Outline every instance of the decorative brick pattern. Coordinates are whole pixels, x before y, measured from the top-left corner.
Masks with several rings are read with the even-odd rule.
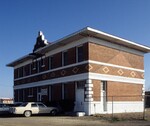
[[[123,75],[123,73],[124,73],[122,69],[119,69],[118,72],[119,75]]]
[[[144,57],[142,56],[137,55],[126,52],[125,52],[115,49],[107,47],[92,43],[89,43],[89,60],[91,60],[107,63],[123,66],[139,69],[144,69]]]
[[[66,71],[64,70],[63,71],[62,69],[61,74],[63,77],[66,73]]]
[[[74,67],[72,71],[74,72],[72,73],[76,73],[80,70],[79,69],[78,67]]]
[[[122,69],[110,66],[106,66],[95,64],[90,64],[91,67],[92,65],[92,70],[91,68],[90,72],[102,74],[106,74],[118,76],[128,77],[132,78],[136,78],[143,79],[143,72],[136,71],[124,69],[122,67]]]
[[[28,83],[36,82],[44,80],[58,78],[64,76],[69,76],[71,75],[85,73],[89,71],[86,69],[87,64],[82,64],[84,65],[80,65],[76,66],[76,67],[76,69],[74,69],[75,67],[71,67],[65,69],[59,70],[58,70],[51,72],[39,75],[33,76],[34,77],[29,77],[25,79],[22,79],[14,81],[14,85],[19,85],[23,84]],[[73,68],[74,70],[73,72]],[[44,75],[44,79],[43,77]]]
[[[108,67],[105,67],[102,69],[104,73],[108,73],[109,71]]]
[[[135,75],[137,74],[133,71],[129,74],[133,77],[137,76]]]

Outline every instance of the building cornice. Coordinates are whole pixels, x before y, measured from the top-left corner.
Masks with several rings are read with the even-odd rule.
[[[43,47],[38,49],[37,51],[36,49],[34,53],[40,54],[44,54],[57,48],[62,47],[66,45],[71,42],[87,37],[90,37],[99,39],[109,41],[107,42],[112,43],[123,46],[127,48],[136,50],[142,53],[146,53],[150,52],[150,47],[149,47],[139,44],[136,43],[119,37],[114,36],[104,32],[88,27],[84,28],[65,37]],[[27,55],[12,62],[6,65],[12,67],[13,67],[29,59],[30,59],[34,58],[32,56],[28,54],[29,55]]]

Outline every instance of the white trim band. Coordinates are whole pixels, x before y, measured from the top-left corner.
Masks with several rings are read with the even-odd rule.
[[[104,74],[100,74],[92,73],[90,71],[89,76],[89,78],[92,79],[101,80],[112,81],[123,82],[127,83],[140,84],[145,84],[145,80],[143,79],[132,78],[119,76],[108,75]]]
[[[82,74],[74,75],[72,76],[64,77],[53,79],[42,81],[35,82],[31,83],[25,84],[14,86],[14,89],[18,89],[27,88],[41,86],[50,85],[60,83],[64,83],[74,81],[85,80],[89,79],[104,80],[110,81],[123,82],[135,84],[144,84],[145,82],[145,80],[143,79],[130,78],[126,77],[115,76],[102,74],[90,73],[84,73]],[[91,87],[94,85],[92,84],[86,84],[85,87]]]

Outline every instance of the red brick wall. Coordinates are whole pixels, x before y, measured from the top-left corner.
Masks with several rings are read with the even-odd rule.
[[[89,43],[89,59],[91,60],[103,62],[117,65],[129,67],[134,68],[140,69],[144,69],[144,57],[139,55],[132,54],[127,52],[123,52],[123,51],[107,47],[103,46],[93,43]]]
[[[94,101],[100,101],[101,97],[100,99],[101,93],[100,95],[101,91],[101,84],[100,80],[92,80],[93,86],[93,97]]]
[[[112,101],[112,97],[110,96],[114,96],[113,99],[115,101],[141,101],[142,99],[141,94],[142,96],[142,89],[143,85],[139,84],[132,84],[128,83],[114,82],[111,81],[107,82],[107,91],[108,101]]]
[[[107,87],[106,92],[107,92],[106,96],[107,94],[107,100],[109,101],[113,101],[111,100],[116,101],[142,101],[142,92],[143,94],[142,90],[143,86],[142,84],[134,84],[128,83],[118,82],[108,81],[107,83]],[[101,82],[98,80],[92,80],[93,86],[92,91],[93,89],[93,96],[92,96],[95,102],[96,101],[100,101],[101,97]]]
[[[77,63],[76,62],[76,47],[74,47],[69,49],[68,50],[68,65],[71,64]],[[53,66],[54,64],[53,68],[57,68],[62,66],[62,52],[60,52],[53,55]],[[45,57],[44,61],[45,65],[44,67],[39,66],[39,72],[41,72],[49,70],[49,64],[47,63],[49,63],[48,59],[49,61],[48,57]],[[31,74],[34,74],[38,72],[37,70],[38,70],[36,66],[36,69],[33,69],[33,62],[30,64],[28,64],[24,66],[27,72],[28,73],[29,73],[30,66],[31,64]],[[88,60],[88,43],[84,43],[86,44],[83,44],[84,60]],[[19,78],[18,75],[18,70],[22,67],[15,69],[14,72],[14,79]],[[34,63],[37,64],[37,62],[41,62],[39,60]],[[30,74],[28,74],[24,75],[26,76]]]
[[[62,88],[61,84],[54,84],[56,85],[52,85],[51,92],[52,90],[52,97],[51,95],[52,101],[58,101],[62,100]]]

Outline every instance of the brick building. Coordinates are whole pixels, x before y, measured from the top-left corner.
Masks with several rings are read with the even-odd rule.
[[[26,55],[6,65],[14,68],[14,98],[16,102],[29,101],[39,101],[46,102],[66,100],[70,100],[74,102],[74,111],[85,111],[87,115],[98,113],[112,113],[112,97],[115,105],[113,109],[114,112],[139,112],[143,110],[143,101],[142,96],[144,92],[144,54],[150,52],[150,48],[115,36],[87,27],[79,31],[69,35],[55,42],[49,43],[47,41],[44,37],[43,33],[39,32],[34,48],[32,53]],[[126,97],[131,96],[133,97]]]
[[[11,98],[0,98],[0,103],[7,104],[12,104],[13,103],[13,99]]]

